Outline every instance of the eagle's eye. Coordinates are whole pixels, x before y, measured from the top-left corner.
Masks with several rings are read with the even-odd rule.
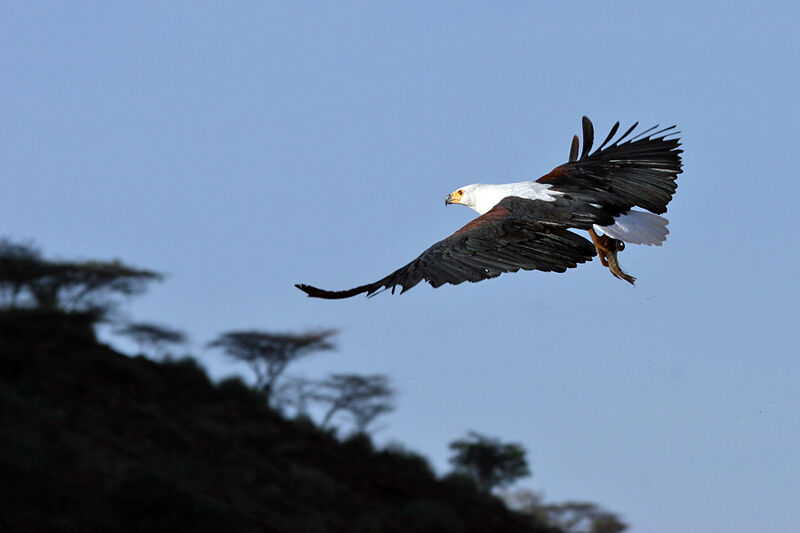
[[[459,189],[457,192],[457,195],[462,196],[463,194],[463,190]]]

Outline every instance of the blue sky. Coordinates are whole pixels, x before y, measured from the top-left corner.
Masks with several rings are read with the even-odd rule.
[[[299,364],[295,371],[312,377],[334,372],[387,373],[402,393],[380,441],[398,440],[430,457],[441,472],[447,467],[447,443],[470,429],[524,443],[535,476],[524,483],[552,500],[585,499],[618,511],[637,533],[791,531],[800,521],[800,334],[797,323],[799,253],[793,226],[800,183],[796,165],[800,43],[797,6],[783,1],[756,8],[748,3],[434,3],[410,2],[262,3],[17,3],[0,7],[0,225],[3,236],[34,239],[49,254],[62,257],[115,258],[168,273],[168,280],[128,306],[132,319],[162,322],[188,331],[204,364],[218,377],[241,370],[200,346],[221,331],[243,328],[281,330],[337,326],[341,350]],[[613,123],[679,124],[686,168],[669,211],[671,235],[663,248],[629,246],[620,261],[639,281],[635,289],[613,278],[596,261],[562,275],[527,272],[476,284],[436,289],[421,285],[405,295],[331,302],[307,299],[292,286],[296,281],[342,289],[381,278],[472,218],[471,210],[442,204],[444,195],[467,183],[535,179],[564,161],[585,113],[602,137]]]

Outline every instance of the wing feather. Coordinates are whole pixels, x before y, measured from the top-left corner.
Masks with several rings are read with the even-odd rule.
[[[611,140],[618,130],[620,123],[616,122],[608,135],[601,145],[598,147],[598,151],[602,150],[603,147]]]
[[[579,159],[557,167],[537,181],[549,184],[554,190],[589,204],[597,204],[615,217],[637,206],[657,214],[664,213],[677,187],[676,178],[682,171],[680,140],[673,136],[678,133],[673,126],[657,130],[658,126],[651,127],[622,143],[634,130],[638,123],[631,127],[617,140],[606,147],[618,130],[619,124],[615,124],[606,139],[597,150],[590,154],[593,131],[590,120],[583,118],[584,145]]]
[[[578,159],[579,151],[579,139],[577,135],[575,135],[572,140],[569,159],[570,162]]]
[[[582,117],[583,137],[583,148],[581,154],[580,159],[584,159],[588,154],[591,149],[593,143],[594,133],[593,125],[587,116]]]
[[[631,132],[635,130],[639,123],[637,121],[613,144],[615,145],[621,143]]]

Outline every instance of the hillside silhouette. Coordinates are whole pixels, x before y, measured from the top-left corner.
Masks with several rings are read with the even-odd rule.
[[[227,380],[215,385],[192,359],[157,363],[143,357],[128,357],[95,340],[92,316],[54,311],[8,310],[0,313],[0,451],[0,527],[6,531],[259,531],[282,532],[557,532],[527,516],[509,511],[497,497],[479,492],[469,479],[456,476],[438,480],[422,457],[408,452],[374,449],[368,436],[362,434],[343,441],[309,422],[287,420],[266,406],[261,395],[238,380]]]

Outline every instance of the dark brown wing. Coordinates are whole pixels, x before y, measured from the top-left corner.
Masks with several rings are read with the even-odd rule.
[[[590,154],[594,135],[592,122],[583,116],[583,148],[578,159],[573,160],[578,151],[574,139],[569,162],[558,167],[536,181],[552,185],[553,189],[567,194],[574,199],[599,205],[616,216],[638,206],[657,214],[664,213],[677,187],[675,180],[682,171],[680,142],[678,138],[667,138],[678,133],[673,126],[654,132],[657,126],[644,131],[636,136],[626,140],[638,124],[634,125],[612,144],[608,144],[617,132],[620,123],[615,124],[608,136],[596,151]]]
[[[343,291],[330,291],[303,284],[295,285],[309,296],[331,299],[341,299],[364,293],[370,296],[390,288],[393,293],[398,285],[402,287],[401,294],[424,280],[436,288],[448,282],[455,285],[467,281],[474,282],[496,277],[505,272],[515,272],[519,269],[562,272],[589,260],[595,255],[595,247],[586,239],[569,231],[569,227],[588,229],[593,223],[608,224],[614,220],[601,210],[585,204],[560,199],[554,202],[537,201],[508,196],[485,214],[475,219],[449,237],[433,245],[413,261],[378,281]]]

